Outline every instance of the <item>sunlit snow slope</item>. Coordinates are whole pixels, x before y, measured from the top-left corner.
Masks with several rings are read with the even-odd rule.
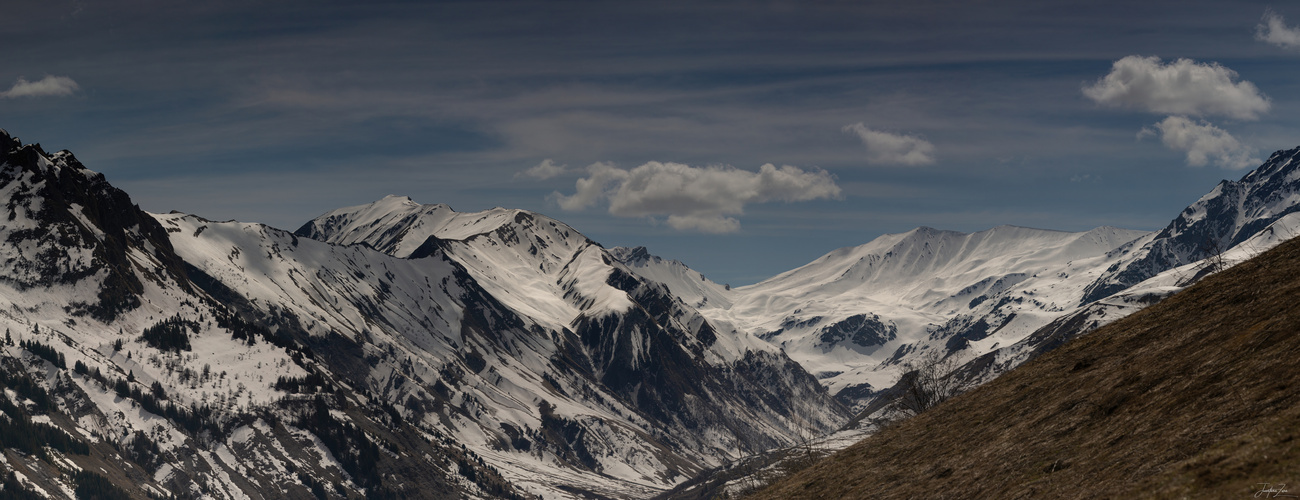
[[[489,363],[498,372],[527,370],[533,378],[552,384],[554,379],[576,387],[553,392],[544,383],[535,388],[530,402],[564,395],[571,405],[553,410],[576,424],[582,447],[600,446],[613,457],[575,463],[576,472],[599,472],[649,489],[671,485],[700,467],[792,442],[808,427],[830,431],[845,420],[844,410],[799,366],[773,346],[749,334],[715,326],[695,310],[696,299],[682,300],[661,284],[637,276],[608,251],[565,224],[545,216],[521,210],[494,209],[476,213],[458,213],[443,205],[421,205],[403,197],[388,197],[374,203],[332,211],[304,225],[296,234],[336,245],[380,249],[393,258],[419,262],[435,254],[454,262],[493,299],[525,323],[531,335],[556,337],[557,342],[541,355],[542,364],[510,362],[512,353],[496,354],[507,362]],[[655,439],[654,446],[673,454],[653,453],[630,434],[605,436],[628,423],[616,421],[622,415],[636,415],[631,429]],[[540,410],[533,420],[512,421],[507,424],[528,429],[548,425]],[[583,409],[617,404],[613,418]],[[566,481],[600,483],[599,476],[577,474]],[[503,458],[506,464],[523,463],[532,455],[514,450],[523,458]],[[533,473],[545,472],[547,463],[526,466]],[[591,487],[609,494],[618,489]],[[511,464],[501,468],[511,476]]]
[[[644,250],[619,249],[615,253],[636,273],[665,284],[681,297],[689,297],[713,323],[752,333],[777,345],[820,379],[846,404],[864,409],[899,379],[904,365],[931,351],[972,363],[962,370],[974,382],[985,380],[1068,338],[1151,304],[1205,274],[1207,256],[1231,263],[1290,237],[1292,221],[1287,215],[1300,209],[1300,149],[1275,153],[1264,165],[1235,182],[1225,181],[1184,211],[1163,230],[1151,233],[1106,227],[1075,233],[1004,226],[969,234],[922,227],[908,232],[882,236],[864,245],[836,250],[806,265],[754,285],[728,290],[708,281],[679,262],[645,255]]]
[[[1300,149],[1279,152],[1239,181],[1225,181],[1156,233],[1107,228],[1071,233],[1005,226],[970,234],[922,228],[839,250],[761,283],[731,290],[676,261],[652,256],[643,248],[604,248],[562,222],[533,212],[499,208],[471,214],[397,197],[328,212],[292,233],[258,224],[210,221],[191,214],[148,214],[66,151],[50,153],[0,132],[0,238],[0,324],[14,343],[0,341],[0,408],[9,427],[0,426],[1,473],[13,472],[12,486],[54,498],[70,496],[77,480],[91,470],[131,495],[272,498],[334,494],[386,498],[649,497],[716,465],[841,428],[857,409],[876,413],[907,364],[933,351],[966,362],[955,374],[972,384],[985,381],[1084,332],[1144,307],[1217,270],[1248,258],[1300,232]]]
[[[38,432],[62,432],[93,444],[90,451],[58,449],[48,456],[16,447],[0,432],[0,449],[25,450],[4,462],[23,488],[56,496],[70,490],[76,467],[102,471],[131,494],[258,498],[303,497],[323,491],[380,498],[518,497],[523,495],[647,497],[731,458],[793,443],[808,433],[834,430],[850,416],[817,382],[783,352],[750,335],[718,329],[661,285],[639,278],[596,244],[566,225],[537,214],[501,209],[470,215],[390,197],[370,206],[372,237],[331,243],[257,224],[211,221],[187,214],[147,214],[66,152],[50,154],[3,134],[0,185],[10,215],[0,228],[6,240],[0,272],[0,322],[22,345],[0,346],[0,385],[7,389],[4,402],[37,401],[26,409],[3,409],[8,418],[33,418]]]

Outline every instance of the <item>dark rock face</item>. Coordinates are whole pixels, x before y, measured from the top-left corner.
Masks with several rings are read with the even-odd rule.
[[[671,428],[694,431],[720,427],[737,437],[737,444],[744,452],[758,452],[781,444],[749,419],[754,415],[798,415],[809,411],[800,405],[819,400],[826,415],[844,415],[847,411],[826,394],[825,388],[795,362],[782,354],[750,351],[732,365],[716,365],[705,361],[705,350],[716,341],[716,333],[711,325],[671,296],[663,287],[623,273],[610,278],[627,289],[637,306],[624,313],[595,318],[581,318],[574,328],[600,381],[623,399],[633,402],[638,410]],[[809,415],[799,415],[820,432],[829,431],[836,422]],[[730,409],[763,409],[741,417]],[[687,324],[697,324],[693,331]]]
[[[642,494],[729,458],[787,444],[798,433],[818,433],[835,429],[849,416],[815,379],[781,352],[759,349],[718,329],[664,286],[641,278],[601,247],[560,223],[536,214],[510,211],[501,226],[452,240],[429,236],[409,255],[395,256],[419,214],[365,227],[375,238],[352,246],[314,242],[352,222],[345,218],[314,220],[294,234],[255,225],[213,222],[181,214],[150,216],[66,151],[52,154],[3,134],[0,138],[0,188],[8,212],[0,215],[0,281],[18,291],[53,289],[69,319],[66,332],[43,331],[70,358],[78,377],[97,377],[118,394],[114,404],[135,405],[160,417],[152,422],[177,428],[174,452],[157,452],[145,437],[131,443],[151,468],[170,465],[175,473],[166,480],[141,479],[147,487],[176,492],[219,476],[244,493],[270,491],[298,497],[330,490],[356,498],[361,487],[378,497],[512,497],[518,492],[472,446],[557,458],[556,466],[614,479],[609,465],[637,453],[653,478],[633,478]],[[469,261],[484,247],[519,250],[510,256],[545,271],[574,264],[568,256],[557,258],[559,244],[587,256],[588,273],[556,283],[577,308],[602,311],[559,323],[540,322],[517,308],[518,300]],[[194,460],[202,446],[224,442],[238,460],[271,471],[300,471],[297,475],[226,470]],[[76,436],[79,415],[113,422],[114,408],[92,397],[65,397],[83,411],[62,422],[68,434]],[[166,300],[151,294],[145,332],[112,332],[71,316],[128,324],[146,316],[137,312],[155,282]],[[601,293],[625,294],[633,306],[625,310],[593,308],[583,293],[595,279]],[[268,398],[236,404],[208,404],[216,383],[240,394],[246,385]],[[344,469],[309,466],[311,441],[293,441],[305,432],[317,438]],[[204,366],[210,356],[256,350],[257,367]],[[154,368],[165,364],[191,381],[189,394],[147,385],[167,378]],[[263,381],[264,366],[298,370],[292,377]],[[455,441],[466,428],[488,439],[467,448]],[[113,428],[115,437],[141,432],[126,421]],[[237,443],[228,439],[235,428],[249,439]],[[623,495],[615,488],[599,494]]]
[[[406,201],[386,199],[371,205],[327,213],[297,230],[298,235],[335,243],[365,241],[372,248],[409,260],[441,255],[472,270],[459,287],[464,290],[479,289],[478,278],[491,290],[500,290],[494,270],[481,268],[480,252],[498,252],[494,258],[521,262],[556,284],[560,289],[534,293],[557,293],[579,312],[574,319],[564,319],[558,331],[532,323],[536,320],[520,314],[518,325],[507,320],[509,306],[487,307],[503,314],[499,319],[479,319],[472,313],[482,305],[498,303],[490,294],[463,295],[458,301],[466,306],[463,322],[476,325],[476,349],[463,352],[466,372],[490,378],[516,356],[511,346],[543,340],[549,363],[544,374],[547,404],[537,407],[544,418],[539,427],[514,423],[493,426],[502,430],[501,449],[553,452],[568,467],[597,473],[613,454],[601,430],[625,423],[547,410],[577,403],[617,409],[616,414],[641,427],[637,441],[653,445],[665,479],[691,474],[705,462],[777,446],[789,440],[794,420],[818,431],[834,430],[848,415],[803,368],[779,352],[753,352],[745,346],[722,359],[712,350],[730,332],[721,332],[664,284],[642,278],[628,267],[657,259],[642,248],[607,250],[557,221],[524,211],[491,211],[492,222],[473,232],[440,233],[428,230],[458,215],[439,205],[416,205]],[[593,305],[608,298],[591,294],[625,295],[632,305],[623,311]],[[449,392],[455,392],[453,381],[445,380]],[[485,340],[495,334],[501,341]]]
[[[1,278],[21,290],[58,285],[71,285],[102,274],[97,302],[68,304],[75,316],[87,314],[100,321],[111,322],[121,313],[139,307],[143,286],[128,255],[132,249],[154,262],[152,269],[140,269],[141,275],[160,282],[164,277],[188,291],[182,263],[173,251],[165,230],[158,222],[135,206],[126,193],[111,186],[102,175],[88,170],[69,152],[47,153],[35,144],[24,146],[6,133],[0,133],[0,191],[7,194],[6,213],[0,219],[8,222],[3,228],[5,241],[18,251],[6,256],[4,266],[8,271]]]
[[[848,341],[858,346],[867,347],[880,346],[896,338],[897,332],[897,327],[891,324],[885,325],[876,314],[859,314],[822,328],[819,338],[819,345],[830,346],[841,342]]]
[[[52,154],[0,132],[0,192],[7,212],[0,214],[0,278],[11,291],[41,290],[51,297],[93,297],[91,301],[70,299],[61,309],[69,318],[55,327],[33,324],[22,344],[0,351],[0,386],[43,403],[39,410],[57,436],[68,436],[78,449],[62,456],[86,471],[106,474],[105,482],[133,498],[207,494],[220,497],[293,498],[325,497],[327,489],[348,498],[451,498],[471,496],[522,498],[491,466],[446,436],[415,428],[391,402],[374,398],[362,382],[369,370],[360,342],[340,334],[310,335],[292,312],[245,297],[238,283],[220,280],[178,257],[165,227],[65,150]],[[227,379],[224,365],[209,375],[208,360],[189,353],[202,325],[208,350],[233,351],[256,344],[266,359],[292,363],[309,375],[303,379],[264,382],[287,396],[264,404],[221,405],[164,390],[165,377],[141,369],[145,358],[164,359],[187,379]],[[168,312],[140,336],[71,320],[86,315],[108,324],[142,305],[141,295],[152,281],[183,306]],[[50,492],[70,484],[54,454],[26,453],[27,482]],[[133,429],[119,408],[148,415],[149,429]],[[224,444],[233,462],[207,459],[206,451]],[[39,351],[58,361],[67,353],[71,370],[28,353]],[[473,316],[509,326],[509,321],[474,309]],[[343,469],[320,459],[321,444]],[[169,438],[177,447],[161,449],[155,441]],[[9,324],[35,323],[27,318],[7,317]],[[9,420],[30,416],[6,409]],[[235,428],[245,433],[243,439],[229,439]],[[204,227],[184,237],[198,237]],[[10,401],[0,393],[0,407]],[[421,410],[412,404],[408,416]],[[282,238],[296,247],[296,238]],[[165,477],[153,475],[166,467]]]

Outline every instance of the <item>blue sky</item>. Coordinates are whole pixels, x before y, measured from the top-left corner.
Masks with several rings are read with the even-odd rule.
[[[923,225],[971,232],[1003,224],[1076,231],[1103,225],[1156,230],[1222,179],[1237,179],[1273,151],[1300,146],[1300,4],[1240,1],[1116,2],[784,2],[293,2],[30,1],[7,2],[0,30],[0,128],[50,149],[69,149],[149,211],[179,210],[212,218],[261,222],[291,230],[321,212],[397,194],[470,212],[498,206],[535,210],[565,221],[605,246],[646,245],[653,253],[683,261],[721,283],[748,284],[800,265],[834,249]]]

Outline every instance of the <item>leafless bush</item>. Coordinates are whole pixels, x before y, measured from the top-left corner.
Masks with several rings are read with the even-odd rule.
[[[960,365],[956,356],[952,355],[945,356],[936,350],[930,350],[915,360],[904,364],[904,375],[900,381],[902,393],[895,402],[896,408],[909,416],[921,413],[956,395],[960,389],[959,381],[953,374]]]

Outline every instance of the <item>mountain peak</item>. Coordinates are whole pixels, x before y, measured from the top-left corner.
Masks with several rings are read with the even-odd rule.
[[[1240,182],[1253,182],[1266,177],[1271,177],[1281,172],[1288,171],[1293,171],[1300,168],[1300,147],[1288,150],[1280,150],[1275,152],[1258,168],[1249,172],[1242,177]]]
[[[1141,282],[1162,272],[1209,257],[1217,251],[1224,251],[1244,241],[1283,217],[1300,209],[1300,148],[1275,152],[1261,166],[1244,175],[1239,181],[1222,181],[1208,193],[1186,208],[1150,241],[1130,254],[1127,260],[1118,263],[1090,285],[1082,303],[1095,301]]]
[[[377,201],[376,204],[381,203],[389,203],[394,202],[415,205],[420,205],[416,202],[409,197],[410,196],[389,194]]]
[[[637,246],[635,247],[618,247],[610,248],[609,252],[619,260],[630,265],[639,265],[649,261],[653,258],[658,258],[649,253],[647,248],[643,246]]]
[[[11,136],[8,131],[4,129],[0,129],[0,153],[6,153],[21,146],[21,141],[16,137]]]
[[[23,145],[6,132],[0,141],[9,147],[0,152],[0,195],[8,199],[8,223],[0,229],[0,233],[10,245],[1,274],[20,290],[72,286],[96,292],[72,300],[66,307],[107,323],[140,305],[144,286],[136,272],[141,262],[150,260],[161,267],[143,273],[146,280],[160,281],[160,276],[168,276],[183,288],[188,286],[180,263],[173,253],[165,230],[150,216],[139,210],[126,193],[110,185],[101,174],[88,169],[66,150],[48,155],[36,144]],[[59,251],[37,251],[48,246]]]
[[[1260,488],[1253,484],[1273,471],[1293,470],[1300,461],[1293,450],[1294,419],[1277,415],[1292,411],[1300,392],[1292,381],[1300,374],[1288,358],[1260,354],[1294,352],[1300,345],[1291,328],[1299,318],[1294,304],[1300,297],[1294,284],[1300,277],[1300,242],[1291,242],[1180,293],[1144,311],[1079,338],[971,392],[886,429],[760,493],[755,498],[843,498],[847,497],[908,498],[932,494],[938,477],[945,491],[979,492],[970,496],[997,498],[1031,497],[1046,491],[1088,485],[1082,496],[1121,498],[1149,496],[1154,490],[1167,497],[1232,498]],[[1178,464],[1154,468],[1149,464]]]
[[[373,209],[383,209],[396,210],[426,208],[429,210],[442,210],[455,211],[448,205],[439,203],[431,204],[422,204],[413,200],[410,196],[389,194],[378,200],[367,204],[344,208],[340,210],[356,209],[366,207]]]

